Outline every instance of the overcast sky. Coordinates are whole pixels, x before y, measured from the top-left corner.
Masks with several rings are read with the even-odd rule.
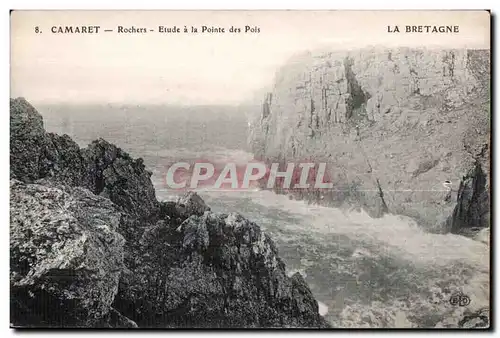
[[[66,11],[15,11],[11,17],[11,97],[23,96],[34,102],[109,103],[231,104],[236,104],[250,99],[263,88],[271,86],[275,71],[294,54],[309,49],[324,48],[341,49],[378,44],[388,46],[440,46],[448,48],[489,48],[489,18],[487,12],[400,12],[280,11],[249,12],[145,11],[72,12]],[[159,24],[167,27],[202,26],[231,27],[258,26],[261,33],[219,34],[162,34],[157,32]],[[432,34],[408,35],[387,33],[387,25],[460,25],[460,34]],[[101,25],[101,32],[95,35],[75,34],[51,34],[51,26]],[[119,26],[154,29],[156,33],[136,34],[117,34],[115,28]],[[41,27],[41,35],[34,32],[35,26]],[[114,33],[105,33],[103,29],[114,29]]]

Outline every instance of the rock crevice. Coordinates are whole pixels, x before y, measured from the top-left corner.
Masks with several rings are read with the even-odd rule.
[[[430,231],[450,231],[450,217],[457,206],[457,214],[463,215],[468,195],[462,191],[477,163],[481,164],[486,186],[489,186],[490,84],[490,50],[449,50],[400,48],[388,49],[378,47],[346,51],[315,51],[296,56],[277,72],[271,101],[266,99],[262,115],[250,123],[250,143],[256,158],[268,162],[290,163],[312,158],[318,162],[327,162],[336,191],[294,192],[297,197],[332,206],[348,205],[362,207],[373,216],[381,216],[383,210],[412,217],[421,225]],[[475,217],[474,227],[488,227],[487,217]],[[452,232],[460,232],[468,225],[455,219]],[[489,192],[481,194],[481,203],[489,204]]]

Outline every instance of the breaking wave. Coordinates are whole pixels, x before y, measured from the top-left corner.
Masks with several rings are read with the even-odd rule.
[[[335,327],[456,327],[466,311],[475,311],[489,306],[489,247],[486,243],[454,234],[432,234],[424,231],[409,217],[387,214],[381,218],[373,219],[365,211],[349,211],[309,204],[264,190],[242,191],[212,191],[197,191],[215,211],[240,213],[262,226],[274,239],[290,273],[300,272],[305,278],[319,303],[320,312]],[[461,292],[470,298],[470,303],[466,308],[450,304],[449,298],[457,292]],[[157,181],[157,193],[160,198],[172,198],[171,194],[162,188]],[[231,153],[231,158],[249,158],[249,154],[240,151]]]

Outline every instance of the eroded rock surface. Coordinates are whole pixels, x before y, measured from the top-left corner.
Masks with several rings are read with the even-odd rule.
[[[394,49],[371,48],[346,52],[317,51],[295,57],[277,73],[273,91],[265,97],[261,115],[252,120],[250,141],[257,158],[268,162],[295,163],[312,159],[316,162],[328,162],[330,170],[329,175],[334,183],[334,189],[325,191],[295,191],[298,197],[333,206],[354,205],[362,207],[376,217],[388,212],[414,217],[423,226],[432,231],[451,231],[461,233],[464,228],[489,226],[489,205],[490,93],[490,50],[470,50]],[[481,179],[476,179],[475,170],[481,171]]]
[[[167,324],[184,327],[324,327],[325,323],[318,314],[318,305],[301,276],[287,277],[284,264],[278,256],[274,243],[257,225],[236,214],[218,214],[207,211],[202,216],[192,215],[180,224],[161,221],[145,230],[139,242],[132,250],[151,254],[137,256],[135,264],[129,264],[130,271],[122,281],[120,291],[115,300],[114,307],[140,325],[162,327]]]
[[[89,184],[88,188],[95,193],[107,197],[116,204],[122,207],[126,212],[142,218],[154,217],[159,211],[159,205],[156,199],[154,188],[150,178],[152,173],[145,169],[142,158],[133,159],[126,152],[102,139],[100,139],[91,143],[88,147],[81,150],[87,166],[87,174],[89,177]]]
[[[16,180],[11,180],[10,234],[11,270],[10,276],[11,288],[11,318],[14,325],[58,326],[71,327],[92,327],[108,312],[118,288],[118,282],[123,268],[124,238],[117,232],[120,218],[112,203],[108,200],[95,195],[83,188],[59,188],[38,184],[26,184]]]
[[[81,150],[67,135],[61,136],[46,133],[39,113],[24,99],[11,100],[11,315],[11,323],[16,327],[118,327],[123,328],[146,327],[328,327],[318,312],[318,305],[307,285],[300,276],[287,277],[284,264],[279,257],[273,241],[254,223],[237,214],[215,214],[196,193],[188,193],[175,202],[157,202],[149,173],[140,159],[134,159],[121,149],[101,139]]]

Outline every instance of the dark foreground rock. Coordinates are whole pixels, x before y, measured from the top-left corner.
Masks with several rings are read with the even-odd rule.
[[[11,180],[10,216],[11,220],[10,243],[11,321],[16,326],[40,326],[85,327],[92,326],[108,313],[118,288],[118,283],[123,268],[124,238],[117,232],[120,218],[113,205],[109,200],[95,195],[83,188],[70,188],[66,190],[39,184],[26,184],[16,180]]]
[[[161,221],[145,230],[137,245],[132,245],[130,249],[136,253],[134,261],[128,265],[129,270],[121,280],[120,289],[114,303],[115,308],[142,326],[164,327],[168,325],[185,327],[324,327],[324,323],[318,314],[318,306],[307,285],[299,274],[291,278],[287,277],[284,264],[278,256],[274,243],[257,225],[236,214],[217,214],[207,211],[202,216],[192,215],[181,223]]]
[[[464,317],[459,323],[460,328],[469,328],[467,329],[476,328],[490,328],[490,316],[489,309],[485,308],[474,312],[469,311],[465,313]]]
[[[123,328],[146,327],[300,327],[319,328],[328,326],[318,312],[318,305],[306,283],[299,274],[289,278],[272,240],[254,223],[237,214],[214,214],[198,195],[191,193],[175,202],[157,202],[149,173],[140,159],[134,159],[117,147],[103,140],[96,141],[82,150],[66,135],[60,136],[44,132],[41,115],[24,99],[11,100],[11,227],[10,232],[11,270],[11,322],[14,327],[118,327]]]
[[[126,152],[102,139],[93,142],[86,148],[82,150],[86,162],[88,179],[89,183],[88,188],[96,194],[100,194],[107,197],[116,204],[120,206],[127,212],[141,218],[155,217],[158,212],[159,205],[156,199],[153,185],[150,179],[152,173],[146,170],[142,159],[132,159]]]
[[[142,158],[132,159],[126,152],[102,139],[94,141],[87,147],[82,149],[67,135],[62,136],[51,133],[45,133],[42,116],[23,98],[10,100],[10,121],[11,129],[10,144],[11,177],[27,182],[43,178],[69,186],[79,186],[87,188],[95,194],[106,197],[119,206],[126,212],[141,218],[156,217],[159,210],[159,204],[156,199],[153,185],[150,179],[152,173],[145,169]]]

